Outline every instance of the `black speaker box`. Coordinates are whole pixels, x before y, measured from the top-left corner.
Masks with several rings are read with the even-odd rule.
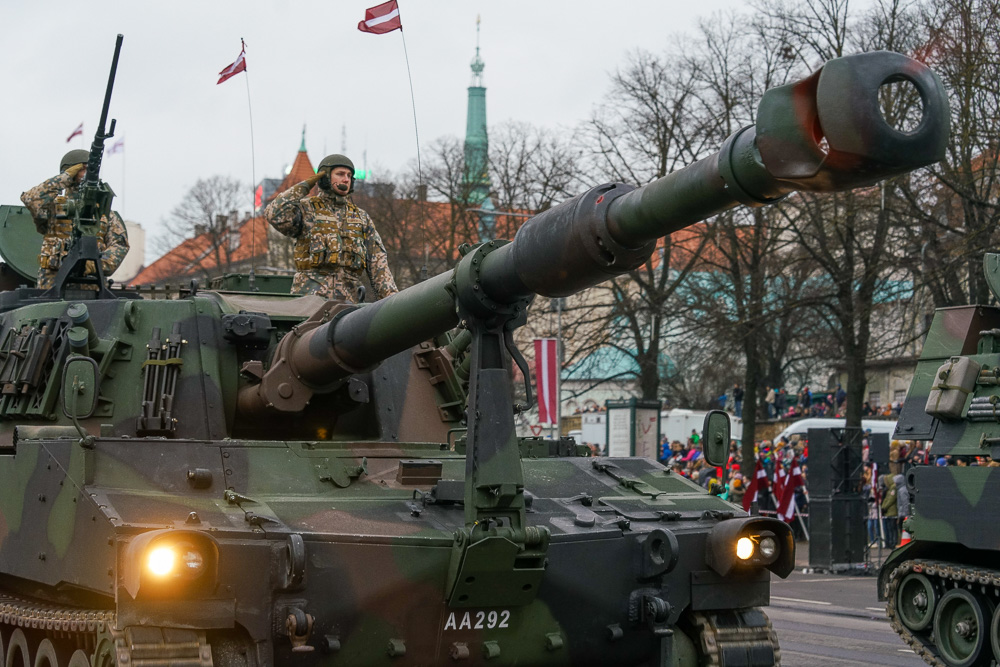
[[[808,434],[809,449],[807,481],[810,497],[828,497],[845,493],[860,493],[862,484],[863,463],[862,458],[862,445],[863,433],[861,429],[835,428],[831,429],[809,429]]]
[[[830,498],[818,498],[812,495],[809,509],[810,527],[809,560],[810,568],[829,569],[847,568],[864,562],[867,537],[866,528],[867,506],[864,498],[857,494],[843,494]]]

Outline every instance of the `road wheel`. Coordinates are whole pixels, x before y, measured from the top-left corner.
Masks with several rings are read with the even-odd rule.
[[[69,659],[67,667],[91,667],[91,662],[89,657],[85,651],[81,650],[76,650]]]
[[[896,597],[896,610],[903,625],[912,632],[919,632],[928,628],[933,620],[938,596],[931,582],[925,575],[917,573],[911,573],[903,579],[897,590]]]
[[[12,633],[7,643],[5,659],[5,667],[32,667],[31,654],[28,641],[22,629],[17,628]]]
[[[38,646],[33,663],[35,667],[68,667],[69,651],[62,645],[58,646],[48,638],[44,638]]]
[[[933,626],[938,652],[942,660],[951,667],[968,667],[979,664],[991,657],[989,651],[985,651],[987,631],[985,607],[975,595],[964,589],[954,589],[949,591],[941,598],[934,616]]]

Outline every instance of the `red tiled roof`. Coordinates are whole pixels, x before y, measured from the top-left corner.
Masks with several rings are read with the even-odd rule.
[[[194,238],[186,240],[143,269],[130,281],[130,285],[154,285],[166,281],[198,276],[217,268],[220,263],[230,266],[246,262],[252,259],[265,257],[268,249],[267,224],[263,217],[256,217],[243,222],[240,227],[238,243],[231,254],[222,249],[216,250],[216,246],[220,244],[214,232],[206,232]],[[312,176],[315,171],[306,151],[299,150],[290,170],[276,190],[272,198],[296,184]]]
[[[306,151],[299,151],[288,174],[284,178],[272,197],[276,196],[296,184],[301,182],[314,175],[315,171],[309,158]]]
[[[196,277],[217,268],[221,264],[234,265],[265,257],[268,249],[267,224],[263,217],[254,217],[243,222],[238,231],[239,237],[234,249],[230,252],[223,247],[216,250],[216,246],[223,245],[214,233],[206,232],[192,239],[188,239],[145,268],[128,283],[132,285],[153,285],[185,277]]]

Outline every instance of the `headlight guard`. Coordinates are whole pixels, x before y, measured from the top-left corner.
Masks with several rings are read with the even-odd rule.
[[[706,564],[721,576],[726,576],[735,569],[740,570],[755,567],[765,567],[784,579],[794,568],[794,538],[790,527],[782,521],[776,519],[761,517],[726,519],[714,526],[707,539]],[[745,559],[737,556],[737,544],[741,538],[748,538],[752,544],[752,553]],[[770,557],[763,554],[760,543],[767,538],[771,538],[775,543],[777,551]]]

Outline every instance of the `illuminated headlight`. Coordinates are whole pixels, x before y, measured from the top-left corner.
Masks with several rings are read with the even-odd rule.
[[[149,572],[159,578],[166,578],[170,577],[188,579],[196,578],[204,571],[205,559],[201,552],[193,545],[187,542],[182,542],[167,544],[155,543],[149,550],[146,559],[146,566]]]
[[[749,537],[742,537],[738,539],[736,546],[736,554],[739,559],[746,560],[752,557],[754,553],[754,543]]]
[[[163,577],[169,575],[174,569],[176,558],[174,550],[168,547],[158,547],[151,550],[147,558],[147,567],[151,573],[159,577]]]
[[[121,558],[121,580],[125,589],[133,599],[138,599],[140,588],[144,591],[143,595],[153,595],[161,597],[202,597],[211,594],[217,582],[219,562],[219,545],[212,536],[200,531],[167,529],[161,529],[139,534],[130,539]]]

